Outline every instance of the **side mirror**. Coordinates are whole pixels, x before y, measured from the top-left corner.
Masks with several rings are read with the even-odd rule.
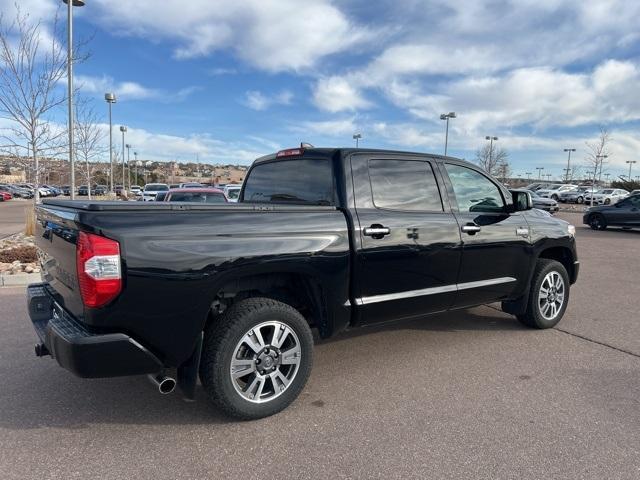
[[[525,191],[515,190],[511,190],[510,193],[512,194],[513,202],[513,212],[531,210],[533,207],[533,201],[530,193]]]

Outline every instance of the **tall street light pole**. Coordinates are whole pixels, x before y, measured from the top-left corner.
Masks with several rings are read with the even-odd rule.
[[[575,152],[577,150],[574,148],[564,148],[564,152],[568,152],[568,156],[566,172],[566,180],[568,183],[569,179],[570,165],[571,152]]]
[[[105,93],[105,100],[108,104],[109,114],[109,146],[110,168],[110,192],[113,192],[114,185],[113,178],[113,146],[112,123],[112,104],[116,102],[116,97],[114,93]]]
[[[125,171],[125,134],[127,131],[127,127],[122,125],[120,126],[120,130],[122,133],[122,186],[123,190],[126,190]]]
[[[492,150],[493,142],[498,140],[498,137],[494,136],[486,136],[485,139],[490,141],[489,161],[489,165],[490,169],[492,165]],[[491,173],[493,172],[488,172]]]
[[[70,173],[70,198],[75,200],[75,173],[74,150],[74,121],[73,98],[73,7],[76,6],[80,7],[85,5],[84,0],[63,0],[63,3],[67,4],[67,65],[68,113],[68,129],[69,151]]]
[[[454,112],[450,112],[446,114],[441,114],[440,117],[441,120],[446,120],[445,142],[444,154],[445,156],[447,155],[448,143],[449,118],[456,118],[456,113]]]
[[[135,173],[135,181],[137,186],[138,184],[138,176],[137,169],[139,165],[138,164],[138,152],[136,151],[134,151],[134,155]]]
[[[629,164],[629,168],[628,181],[631,182],[632,180],[631,171],[633,163],[634,164],[638,162],[635,160],[629,160],[625,162],[625,163]]]
[[[355,133],[354,135],[353,133],[353,139],[355,140],[356,144],[356,148],[360,147],[359,146],[359,141],[362,137],[363,136],[359,133]]]
[[[527,180],[530,181],[531,177],[531,173],[533,172],[527,172],[525,173],[527,176]]]
[[[541,178],[541,174],[543,169],[544,171],[544,167],[535,167],[538,172],[538,180],[542,179]]]
[[[128,176],[129,186],[129,190],[131,190],[131,177],[130,158],[130,150],[132,146],[131,144],[126,144],[127,152],[127,166]]]

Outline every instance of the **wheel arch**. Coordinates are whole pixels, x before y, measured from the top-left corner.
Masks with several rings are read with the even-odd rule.
[[[577,274],[575,261],[577,261],[571,249],[565,246],[551,246],[541,250],[537,258],[541,258],[555,260],[562,264],[565,268],[569,276],[571,284],[575,283]]]
[[[326,307],[328,303],[327,295],[331,294],[324,288],[320,279],[310,272],[290,270],[256,273],[238,273],[228,276],[222,281],[217,284],[211,293],[211,309],[206,323],[203,328],[232,305],[246,298],[260,297],[273,299],[290,305],[302,314],[312,328],[317,328],[323,338],[330,336],[333,332],[333,317]]]

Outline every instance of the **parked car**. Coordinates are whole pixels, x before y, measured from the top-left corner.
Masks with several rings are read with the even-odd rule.
[[[242,185],[229,184],[225,186],[223,190],[229,202],[237,202],[239,197],[242,186]]]
[[[591,192],[592,186],[579,186],[575,189],[558,193],[558,201],[565,203],[575,203],[580,204],[584,203],[584,198],[587,193]]]
[[[94,186],[91,193],[94,195],[98,196],[102,196],[106,195],[109,191],[109,187],[106,185],[94,185]]]
[[[55,186],[43,185],[41,186],[46,189],[50,192],[48,196],[51,196],[56,197],[62,194],[62,191],[56,187]]]
[[[625,228],[640,228],[640,193],[623,199],[614,204],[590,207],[583,217],[583,223],[588,225],[594,230],[603,230],[610,226],[619,226]]]
[[[550,213],[556,213],[559,209],[558,202],[554,200],[549,198],[544,198],[537,194],[539,193],[533,191],[527,190],[531,194],[533,204],[533,208],[542,210],[546,211]]]
[[[40,186],[39,188],[38,186],[38,192],[41,198],[51,197],[54,196],[53,192],[48,188],[44,186]]]
[[[66,196],[70,196],[71,194],[71,186],[69,185],[64,185],[60,187],[60,191],[61,190],[63,195]]]
[[[606,205],[613,204],[626,197],[629,196],[629,192],[625,190],[619,189],[612,189],[603,189],[599,190],[593,194],[593,203],[597,205],[603,204]],[[592,193],[590,192],[585,195],[585,203],[591,203],[591,199]]]
[[[121,196],[124,190],[124,186],[122,185],[115,185],[114,190],[116,194],[116,195]]]
[[[238,204],[177,204],[173,202],[119,203],[79,202],[47,199],[36,210],[36,241],[42,263],[44,282],[28,287],[29,314],[40,340],[35,353],[53,356],[61,366],[84,378],[150,374],[160,393],[170,393],[176,385],[173,370],[184,395],[193,400],[198,373],[208,398],[227,414],[244,419],[260,418],[280,412],[300,394],[310,374],[313,352],[312,326],[323,339],[351,328],[500,301],[503,309],[531,328],[550,328],[560,322],[579,271],[573,225],[532,210],[531,196],[525,191],[510,191],[474,164],[440,155],[361,149],[318,149],[301,146],[259,158],[249,169]],[[415,361],[396,358],[408,371],[416,367]]]
[[[636,195],[640,195],[640,189],[636,189],[632,190],[629,194],[631,196]]]
[[[5,191],[0,190],[0,195],[3,199],[3,201],[7,201],[12,199],[13,197],[12,193]]]
[[[216,203],[227,203],[227,199],[223,191],[215,188],[205,187],[199,188],[184,188],[169,190],[164,197],[164,201],[177,202],[190,202],[207,203],[211,204]]]
[[[550,198],[556,201],[558,201],[561,193],[573,191],[579,187],[577,185],[565,184],[554,184],[548,186],[544,188],[539,189],[535,192],[541,197],[546,198]]]
[[[168,185],[163,183],[154,183],[152,184],[146,184],[143,189],[143,193],[142,197],[143,201],[154,201],[158,192],[165,192],[169,190]]]
[[[77,195],[80,196],[88,196],[89,194],[89,189],[87,185],[81,185],[78,189],[77,191]]]
[[[0,191],[8,192],[15,198],[23,198],[28,199],[33,198],[33,194],[29,190],[23,189],[13,185],[1,184],[0,187]]]

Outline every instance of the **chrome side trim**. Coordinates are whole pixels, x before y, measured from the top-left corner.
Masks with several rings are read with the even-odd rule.
[[[364,305],[407,298],[418,297],[451,292],[488,286],[514,282],[518,279],[511,277],[499,277],[485,280],[448,285],[423,289],[400,292],[389,294],[384,294],[354,299],[357,305]]]

